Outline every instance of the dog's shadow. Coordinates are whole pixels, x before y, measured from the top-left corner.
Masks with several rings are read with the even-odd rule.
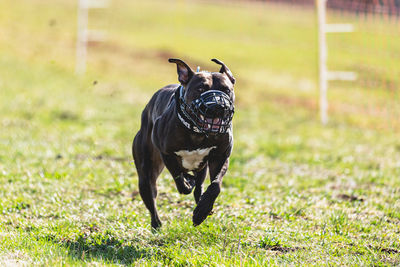
[[[89,262],[96,261],[125,265],[130,265],[140,259],[149,258],[154,254],[144,248],[140,248],[139,242],[131,241],[125,242],[112,235],[106,234],[107,235],[91,236],[80,236],[75,240],[61,239],[49,236],[47,239],[60,246],[65,247],[68,251],[68,257],[78,261]]]

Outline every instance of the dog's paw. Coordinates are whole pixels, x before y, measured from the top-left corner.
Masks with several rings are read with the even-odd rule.
[[[217,183],[212,183],[200,198],[200,200],[193,213],[193,218],[192,218],[194,226],[196,226],[202,223],[207,217],[208,216],[212,214],[212,211],[215,200],[217,197],[220,191],[220,187]]]
[[[193,213],[192,222],[193,220],[193,225],[196,226],[200,225],[207,217],[208,216],[212,214],[213,204],[208,198],[201,198]]]
[[[195,182],[194,176],[187,174],[182,174],[177,178],[175,179],[176,185],[179,192],[179,193],[184,194],[190,194],[193,190],[195,186]]]
[[[194,188],[196,181],[193,175],[188,174],[184,174],[183,177],[184,182],[186,187],[191,189],[192,190]]]
[[[159,230],[161,228],[162,224],[159,218],[157,217],[153,218],[152,217],[151,222],[152,229],[153,231],[155,230]]]

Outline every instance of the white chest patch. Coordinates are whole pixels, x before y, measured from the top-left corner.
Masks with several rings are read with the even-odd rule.
[[[216,148],[216,146],[211,147],[198,149],[190,151],[188,150],[181,150],[174,153],[182,158],[182,166],[189,171],[197,169],[202,162],[205,156],[206,157],[212,149]]]

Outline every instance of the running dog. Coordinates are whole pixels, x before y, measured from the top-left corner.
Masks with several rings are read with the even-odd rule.
[[[165,166],[171,174],[180,194],[189,194],[194,190],[194,197],[197,205],[193,213],[192,221],[195,226],[201,224],[211,212],[215,201],[221,190],[222,180],[228,168],[229,160],[233,145],[232,119],[234,112],[234,89],[235,79],[226,65],[217,59],[211,60],[221,66],[219,72],[193,71],[186,63],[179,59],[169,59],[169,63],[175,63],[177,67],[178,79],[180,84],[167,85],[154,94],[142,113],[141,120],[141,128],[134,138],[132,151],[139,179],[139,190],[143,201],[151,215],[151,226],[155,229],[161,227],[161,222],[159,218],[156,206],[157,189],[156,180]],[[208,169],[211,183],[203,194],[202,186]]]

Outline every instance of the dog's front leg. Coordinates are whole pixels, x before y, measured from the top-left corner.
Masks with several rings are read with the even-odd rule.
[[[196,183],[195,178],[194,176],[187,173],[181,167],[177,157],[175,155],[171,155],[163,154],[162,152],[162,157],[165,165],[173,177],[177,188],[179,193],[184,194],[190,194],[192,191]]]
[[[208,168],[206,165],[204,168],[199,171],[194,172],[196,181],[195,183],[194,196],[196,204],[198,204],[200,200],[200,198],[203,192],[203,186],[202,186],[206,176]]]
[[[209,159],[209,167],[211,184],[209,185],[207,189],[204,193],[200,198],[200,200],[193,213],[193,224],[196,226],[202,223],[212,211],[214,203],[220,192],[221,191],[222,179],[226,172],[228,168],[229,162],[229,158],[225,158],[221,159]]]

